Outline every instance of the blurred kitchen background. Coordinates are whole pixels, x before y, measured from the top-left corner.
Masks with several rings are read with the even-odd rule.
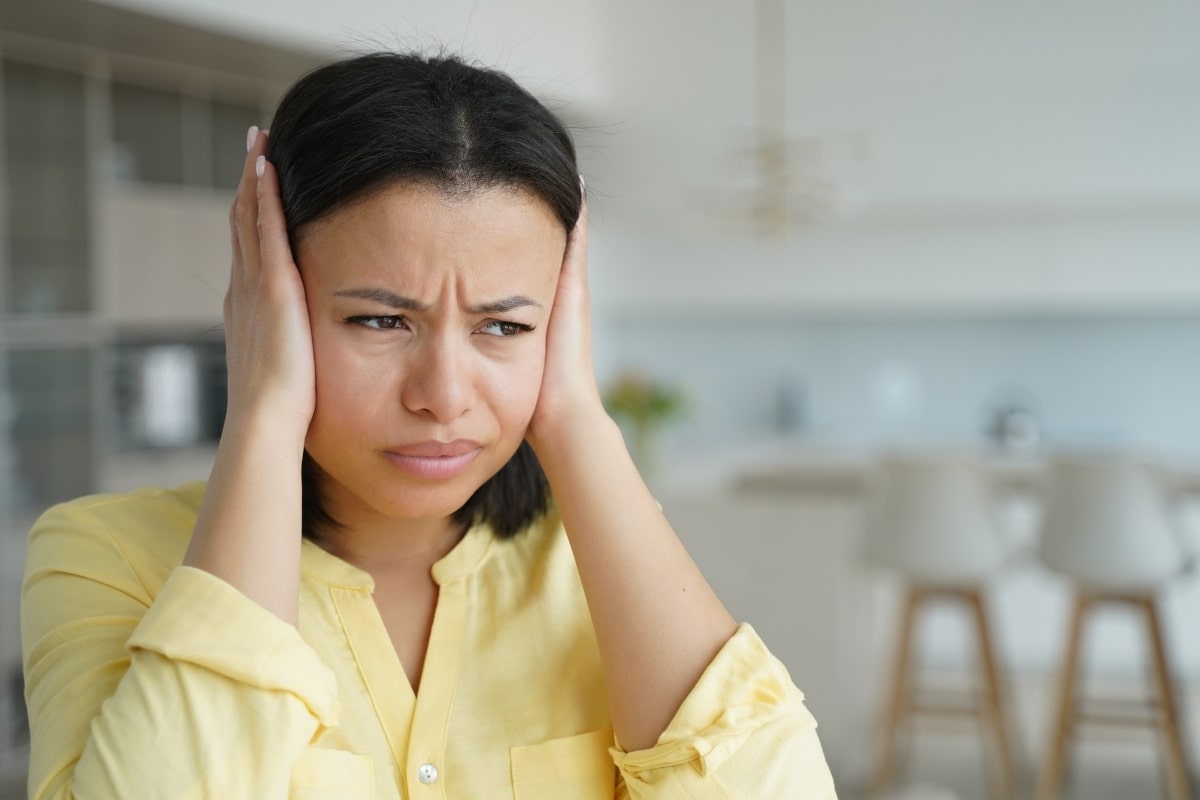
[[[944,0],[759,0],[755,2],[592,0],[343,0],[339,3],[214,0],[0,0],[0,687],[0,774],[17,786],[24,766],[17,607],[25,533],[41,509],[75,495],[206,477],[225,409],[221,306],[228,268],[227,211],[249,124],[266,125],[284,87],[323,60],[371,48],[446,47],[509,71],[574,126],[592,210],[592,274],[601,382],[669,393],[669,416],[630,425],[653,488],[734,614],[753,622],[807,695],[843,796],[859,797],[875,769],[907,577],[863,561],[864,507],[881,456],[969,454],[1004,477],[995,503],[1005,562],[983,578],[1024,797],[1047,759],[1073,583],[1037,561],[1047,465],[1064,453],[1129,455],[1158,465],[1183,556],[1179,573],[1156,583],[1189,763],[1200,766],[1200,582],[1185,558],[1200,534],[1200,46],[1200,5],[1139,0],[955,3]],[[971,721],[947,729],[917,724],[892,791],[911,797],[988,797],[988,743]],[[1067,786],[1071,798],[1163,797],[1162,737],[1136,733],[1077,743]],[[1119,610],[1097,619],[1083,653],[1090,686],[1144,694],[1148,653],[1137,618]],[[914,646],[922,679],[952,689],[974,673],[972,628],[954,607],[927,615]]]

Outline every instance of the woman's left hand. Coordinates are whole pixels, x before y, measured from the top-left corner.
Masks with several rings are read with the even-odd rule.
[[[545,364],[539,396],[526,437],[540,455],[543,451],[542,444],[550,438],[588,421],[607,417],[596,382],[592,349],[591,309],[587,275],[588,213],[585,194],[579,218],[568,239],[547,329]]]
[[[543,467],[572,550],[596,634],[616,738],[628,752],[654,746],[715,655],[734,633],[737,626],[687,553],[636,469],[615,423],[606,415],[593,369],[590,303],[587,283],[587,202],[568,240],[547,330],[545,366],[540,393],[527,436]]]

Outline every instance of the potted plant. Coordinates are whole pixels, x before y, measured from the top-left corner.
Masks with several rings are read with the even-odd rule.
[[[656,453],[658,432],[664,424],[682,415],[686,404],[685,396],[682,390],[675,386],[655,381],[640,373],[632,371],[626,371],[620,374],[605,393],[604,402],[608,411],[627,432],[632,456],[644,476],[648,476],[656,465]]]

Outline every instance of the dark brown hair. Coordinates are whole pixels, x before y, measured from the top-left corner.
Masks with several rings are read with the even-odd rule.
[[[289,236],[295,251],[298,234],[308,225],[365,196],[398,183],[421,183],[457,196],[495,187],[521,188],[542,200],[570,232],[577,220],[582,206],[574,146],[566,128],[545,106],[503,73],[467,64],[454,57],[374,52],[323,66],[301,78],[284,96],[271,123],[268,157],[277,170]],[[464,526],[485,522],[500,538],[512,537],[545,512],[550,497],[546,478],[530,445],[523,441],[510,461],[478,489],[453,518]],[[338,524],[321,502],[321,469],[306,453],[302,470],[304,536],[315,537],[320,529]]]

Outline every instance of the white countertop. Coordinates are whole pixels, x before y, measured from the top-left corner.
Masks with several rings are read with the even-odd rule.
[[[976,445],[910,445],[901,447],[780,437],[771,439],[691,444],[665,448],[649,481],[657,492],[700,492],[727,490],[857,496],[868,471],[887,453],[959,455],[984,460],[994,467],[998,481],[1009,491],[1038,491],[1047,462],[1061,451],[1049,449],[1027,453],[1011,453]],[[1155,457],[1147,453],[1134,451],[1129,454],[1160,467],[1175,493],[1200,495],[1200,453],[1190,456]],[[1061,453],[1087,453],[1076,449]]]

